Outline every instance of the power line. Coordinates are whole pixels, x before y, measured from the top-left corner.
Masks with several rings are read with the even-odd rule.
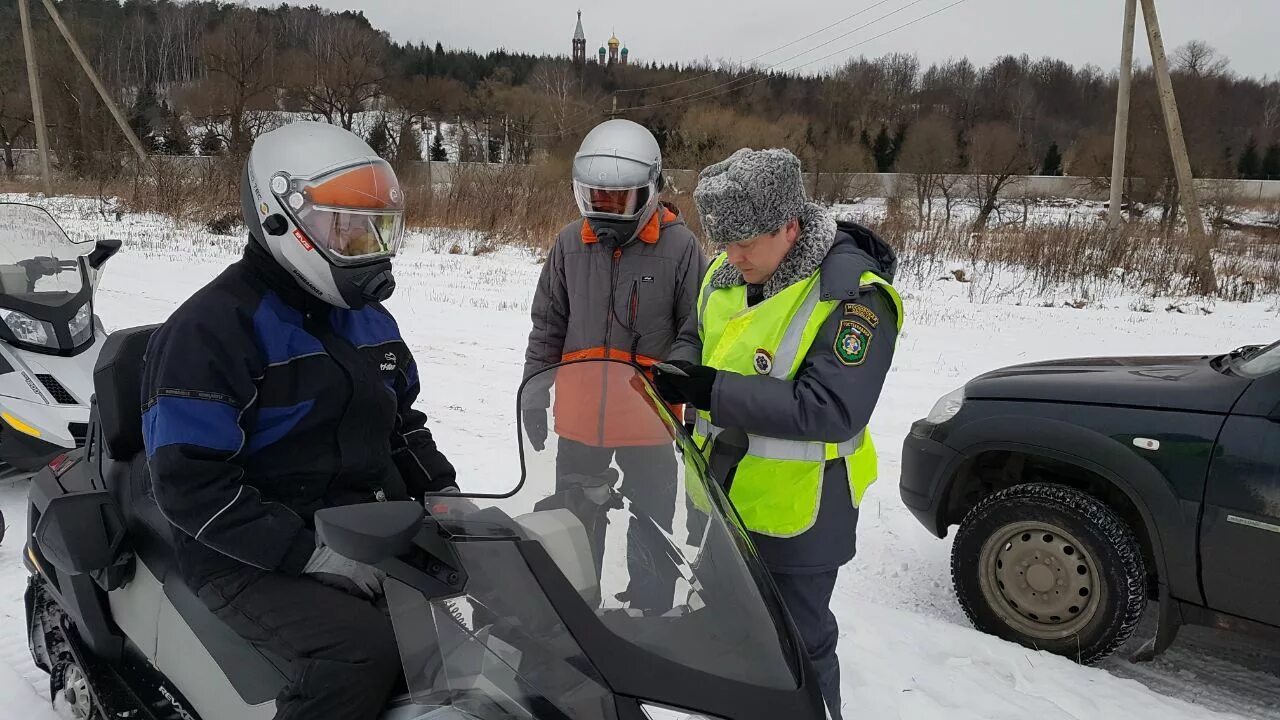
[[[833,42],[886,19],[924,1],[915,0],[911,3],[821,44],[760,70],[742,77],[682,96],[650,104],[620,109],[624,112],[683,104],[724,94],[756,85],[769,77],[767,73],[780,65],[803,56]],[[791,72],[846,52],[938,14],[968,0],[959,0],[953,4],[863,41],[839,50],[826,56],[807,62],[785,71]],[[753,81],[725,90],[720,89],[748,80]]]
[[[964,3],[969,0],[957,0],[952,3],[939,9],[855,44],[841,49],[827,55],[791,68],[786,72],[791,72],[845,53],[893,33],[923,21]],[[620,109],[619,112],[628,112],[672,105],[690,103],[715,97],[751,87],[768,79],[768,76],[760,72],[761,77],[741,86],[729,88],[715,93],[698,97],[692,96],[732,84],[728,83],[679,98],[652,104]]]
[[[664,103],[672,103],[750,79],[778,66],[826,46],[919,4],[925,0],[913,0],[913,2],[808,49],[765,67],[763,69],[693,93],[643,107],[657,107]],[[744,65],[808,39],[883,5],[897,0],[879,0],[879,1],[809,34],[747,60]],[[615,99],[619,93],[631,93],[683,84],[718,74],[715,70],[694,77],[650,86],[614,90],[611,94]],[[574,119],[594,113],[598,118],[598,106],[602,104],[607,97],[569,116]],[[516,132],[519,136],[535,138],[555,137],[584,125],[580,125],[559,132],[549,133],[532,133]],[[712,97],[722,93],[715,93],[707,97]],[[588,124],[595,121],[589,119]]]
[[[878,7],[895,0],[881,0],[861,10],[860,10],[809,34],[739,63],[739,67],[744,67],[761,58],[779,51],[813,37]],[[710,71],[694,77],[663,83],[635,88],[626,88],[615,90],[614,93],[632,93],[684,84],[717,74],[722,71]]]
[[[768,71],[881,21],[923,2],[925,0],[915,0],[906,5],[827,41],[760,70],[742,77],[682,96],[654,103],[618,109],[618,113],[633,112],[641,110],[689,104],[753,87],[769,78]],[[936,16],[968,1],[958,0],[950,4],[854,44],[788,69],[783,72],[792,72],[840,55]],[[585,122],[574,125],[553,133],[529,133],[507,130],[511,134],[532,138],[559,137],[595,123],[599,117],[608,114],[597,110],[602,100],[570,117],[591,113],[593,116]],[[741,85],[736,84],[747,80],[751,81]],[[878,5],[874,5],[866,9],[871,10]]]

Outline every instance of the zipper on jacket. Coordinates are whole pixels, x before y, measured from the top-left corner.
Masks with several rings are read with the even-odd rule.
[[[622,252],[622,248],[616,248],[612,253],[610,286],[608,302],[608,311],[606,315],[606,324],[603,347],[605,357],[608,358],[611,348],[610,343],[612,326],[615,314],[614,304],[616,299],[616,288]]]
[[[603,356],[607,359],[611,357],[611,333],[614,317],[616,313],[614,305],[616,297],[616,288],[622,252],[622,248],[615,248],[612,254],[611,274],[603,352]],[[598,422],[598,443],[604,444],[606,410],[607,404],[609,375],[607,366],[602,366],[601,387],[601,397]]]
[[[638,317],[638,307],[639,303],[638,294],[638,280],[633,280],[629,304],[629,313],[628,330],[632,333],[633,337],[631,348],[631,362],[636,365],[638,354],[638,346],[640,339],[640,334],[637,327]]]

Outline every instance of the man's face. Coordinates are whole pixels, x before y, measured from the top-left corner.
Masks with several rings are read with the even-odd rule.
[[[797,220],[792,220],[775,232],[756,236],[736,243],[731,243],[726,246],[727,261],[741,272],[748,283],[757,285],[765,282],[771,277],[796,241],[799,234],[799,226]]]
[[[367,217],[347,214],[338,216],[335,231],[333,235],[334,249],[340,254],[350,257],[356,257],[378,252],[380,248],[377,237],[372,228]]]

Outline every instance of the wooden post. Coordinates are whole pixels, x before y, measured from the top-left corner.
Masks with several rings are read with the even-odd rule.
[[[1109,227],[1114,228],[1119,226],[1122,220],[1121,209],[1125,176],[1128,131],[1132,77],[1132,67],[1136,17],[1137,0],[1126,0],[1121,59],[1113,151],[1113,162],[1109,211]]]
[[[49,148],[46,124],[43,107],[37,60],[34,47],[34,39],[32,35],[28,0],[18,0],[21,29],[23,38],[27,71],[40,168],[44,194],[49,197],[53,195],[49,160]]]
[[[1168,66],[1168,62],[1153,0],[1141,0],[1148,39],[1152,56],[1163,114],[1179,188],[1180,203],[1186,217],[1199,284],[1199,291],[1206,294],[1216,291],[1216,284],[1210,251],[1212,242],[1206,233],[1195,189],[1183,132]]]
[[[141,161],[145,163],[147,159],[147,153],[126,119],[90,64],[77,42],[55,7],[52,0],[42,0],[44,6],[70,48],[97,91]]]

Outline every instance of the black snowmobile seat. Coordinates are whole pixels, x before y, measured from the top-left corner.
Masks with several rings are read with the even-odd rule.
[[[143,450],[141,383],[145,352],[150,338],[159,325],[151,325],[117,331],[107,336],[94,369],[94,385],[99,417],[105,443],[113,459],[127,461]]]
[[[172,529],[161,513],[153,498],[143,450],[141,381],[147,344],[158,325],[122,329],[109,335],[105,341],[94,369],[94,412],[108,456],[102,464],[104,481],[117,501],[127,524],[131,546],[161,583],[176,569]]]

